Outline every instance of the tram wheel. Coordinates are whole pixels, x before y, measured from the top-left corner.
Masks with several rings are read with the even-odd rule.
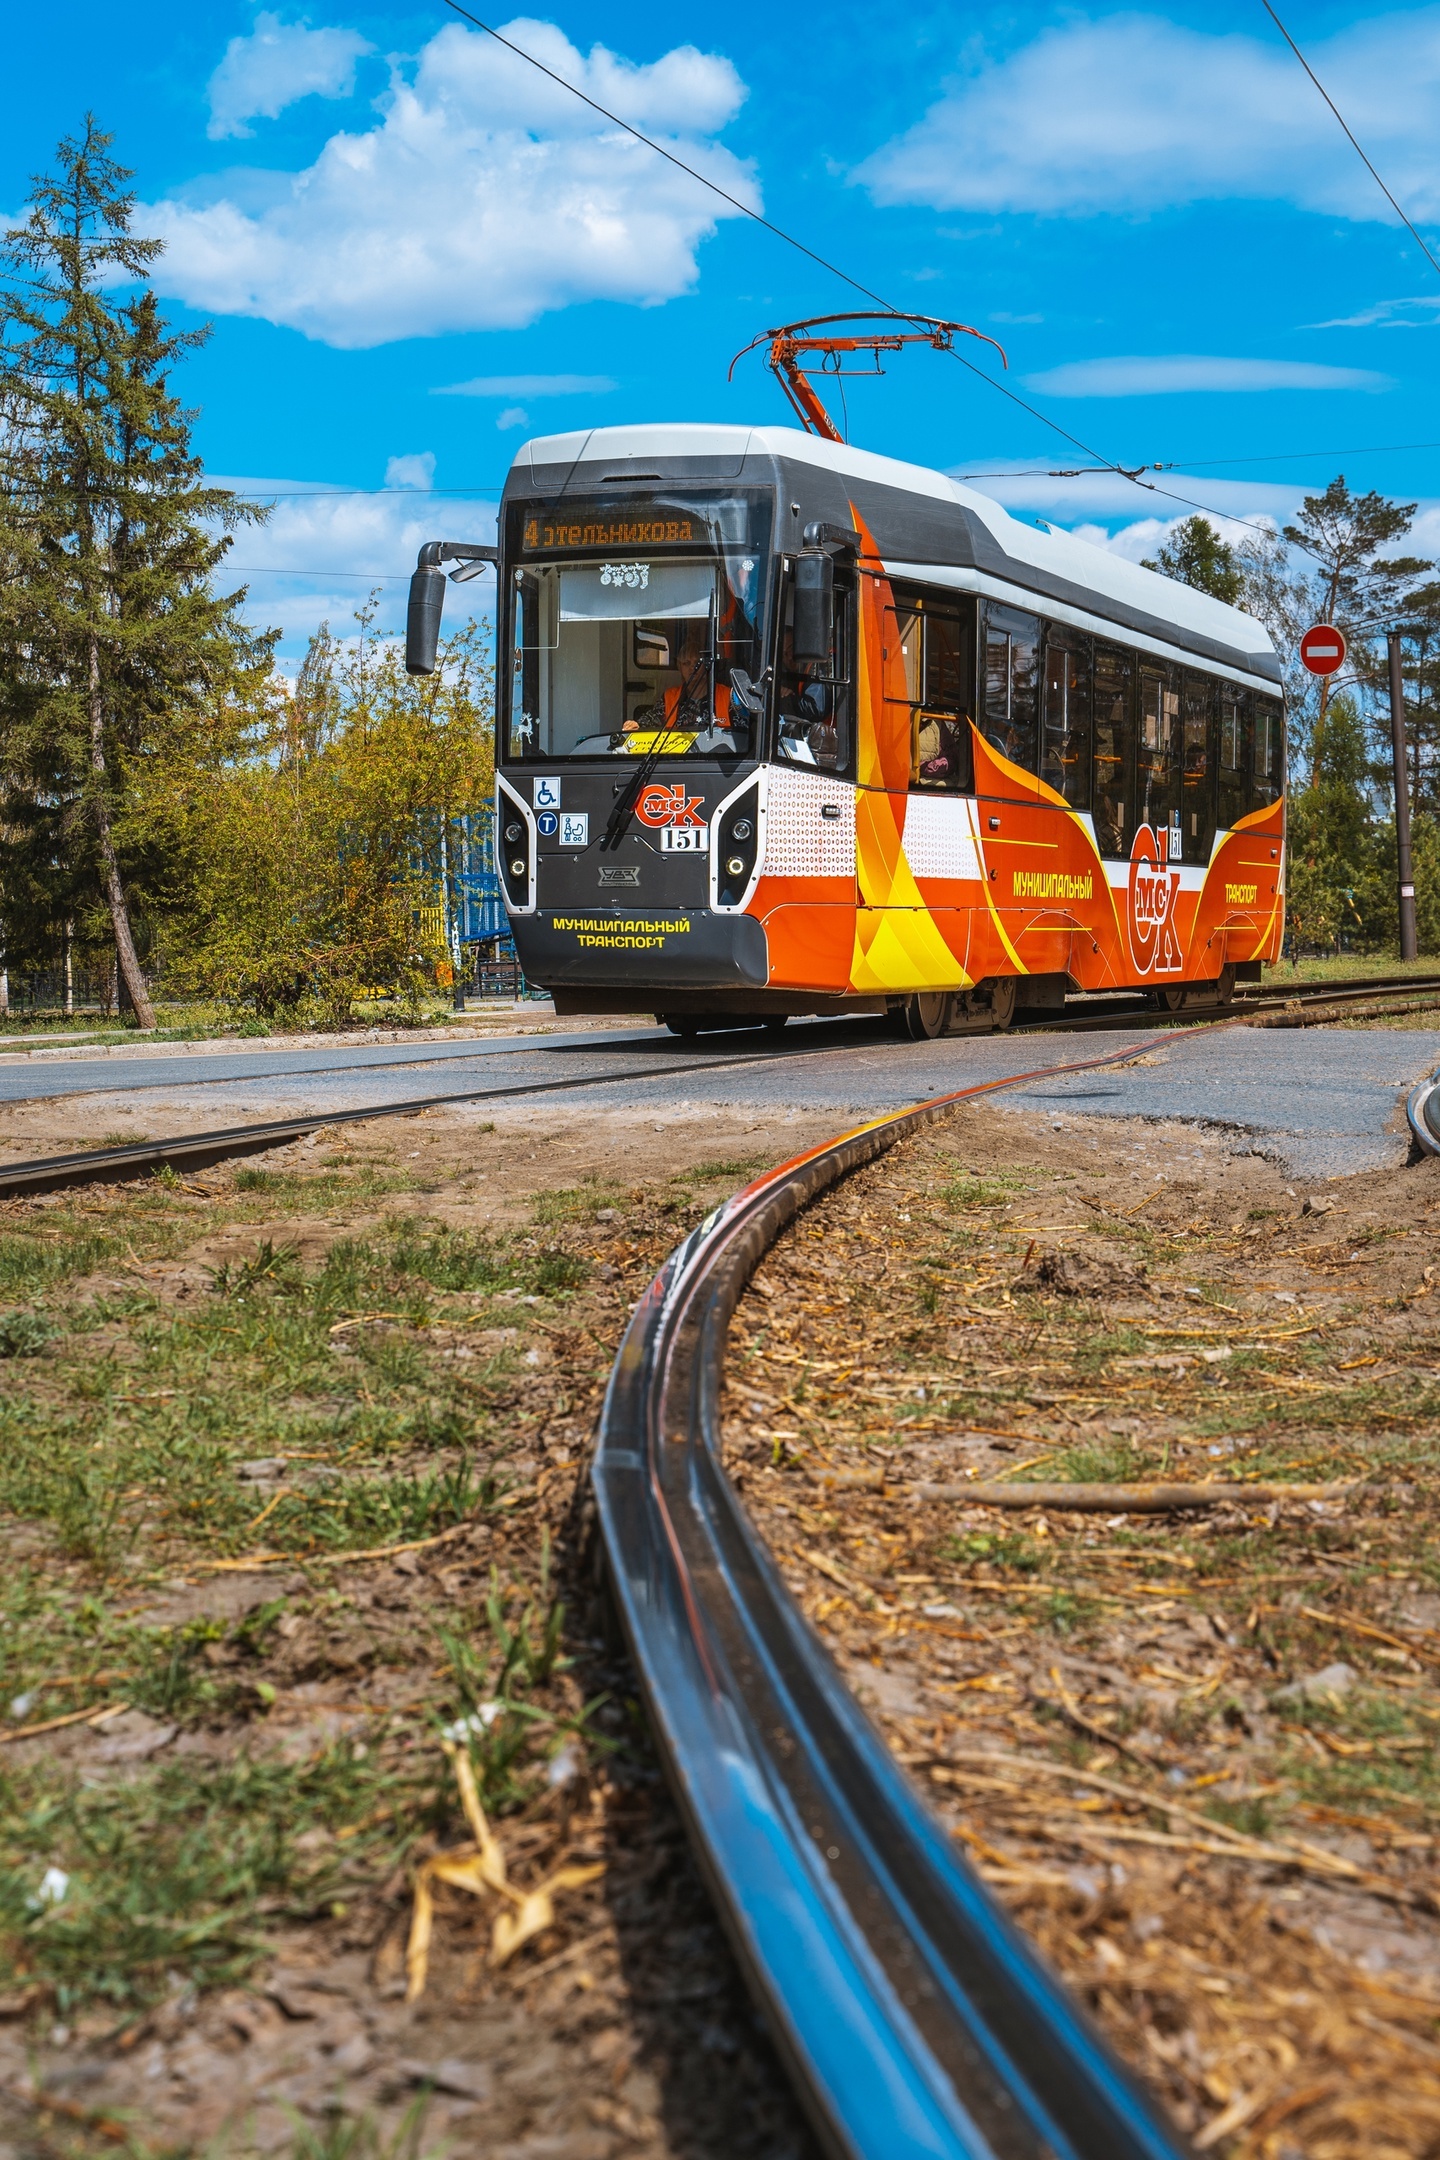
[[[678,1037],[689,1038],[699,1035],[701,1022],[697,1016],[663,1014],[656,1016],[670,1032]]]
[[[994,983],[991,994],[992,1023],[995,1030],[1002,1031],[1009,1029],[1013,1022],[1016,1010],[1018,985],[1015,977],[997,979]]]
[[[951,1017],[953,1001],[951,993],[916,993],[908,999],[905,1008],[906,1031],[912,1040],[920,1041],[936,1039],[946,1033]]]

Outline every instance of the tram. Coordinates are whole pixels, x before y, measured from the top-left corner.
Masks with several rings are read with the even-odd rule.
[[[525,974],[567,1015],[652,1011],[676,1032],[807,1014],[886,1014],[916,1038],[1007,1027],[1016,1013],[1081,992],[1144,990],[1161,1006],[1222,1005],[1281,950],[1284,898],[1284,719],[1279,666],[1264,629],[1252,616],[1057,530],[1024,523],[948,476],[789,428],[653,424],[533,439],[518,452],[502,493],[497,547],[428,542],[412,583],[406,665],[433,670],[448,561],[463,579],[493,561],[498,575],[497,857],[510,922]]]

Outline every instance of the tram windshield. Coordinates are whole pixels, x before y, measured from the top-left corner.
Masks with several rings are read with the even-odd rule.
[[[517,505],[512,513],[508,750],[511,759],[680,754],[732,757],[750,752],[754,721],[731,687],[737,671],[752,682],[760,677],[769,505],[753,497],[567,506],[562,520]]]

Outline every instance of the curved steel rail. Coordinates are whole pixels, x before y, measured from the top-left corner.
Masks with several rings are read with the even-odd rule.
[[[1415,1143],[1423,1153],[1432,1156],[1440,1155],[1440,1071],[1417,1085],[1408,1096],[1406,1107],[1408,1121]]]
[[[718,1408],[727,1327],[749,1276],[777,1236],[810,1199],[958,1103],[1038,1077],[1026,1073],[958,1091],[864,1126],[769,1173],[715,1211],[672,1255],[636,1309],[610,1378],[593,1477],[610,1576],[666,1766],[722,1915],[815,2125],[832,2154],[862,2160],[1176,2160],[1184,2146],[929,1814],[790,1597],[722,1469]],[[1115,1053],[1043,1069],[1047,1077],[1121,1062],[1169,1038],[1158,1036]]]
[[[277,1148],[327,1129],[389,1117],[415,1116],[440,1105],[571,1091],[636,1079],[702,1072],[767,1061],[764,1053],[713,1057],[681,1065],[673,1057],[662,1063],[611,1072],[474,1089],[444,1091],[402,1101],[289,1118],[0,1165],[0,1200],[97,1182],[116,1182],[157,1173],[168,1167],[178,1171]]]

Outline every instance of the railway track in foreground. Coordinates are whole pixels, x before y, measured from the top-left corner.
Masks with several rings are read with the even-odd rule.
[[[719,1427],[722,1364],[729,1324],[749,1276],[784,1228],[810,1200],[960,1102],[1035,1078],[1029,1073],[969,1087],[867,1125],[770,1172],[722,1205],[672,1255],[636,1309],[615,1364],[602,1416],[593,1479],[608,1570],[663,1759],[720,1911],[789,2069],[829,2152],[857,2160],[1177,2160],[1182,2149],[1156,2108],[923,1806],[790,1596],[724,1473]],[[1136,1054],[1134,1048],[1049,1068],[1046,1073],[1094,1070]]]
[[[414,1116],[447,1104],[570,1092],[632,1080],[675,1076],[804,1057],[831,1056],[856,1047],[853,1034],[814,1044],[795,1037],[752,1050],[720,1051],[704,1057],[675,1053],[652,1064],[620,1066],[602,1073],[477,1088],[441,1090],[396,1102],[268,1121],[0,1165],[0,1200],[157,1174],[167,1169],[180,1173],[284,1146],[329,1129],[381,1118]],[[1098,1012],[1082,1010],[1024,1023],[1014,1033],[1086,1033],[1136,1026],[1171,1030],[1244,1025],[1283,1026],[1318,1025],[1333,1017],[1391,1016],[1440,1002],[1440,977],[1392,977],[1303,988],[1287,993],[1241,1000],[1229,1007],[1158,1012],[1143,1000],[1115,999]],[[198,1083],[204,1085],[250,1084],[250,1077]],[[1418,1144],[1428,1148],[1428,1138],[1411,1116]],[[1135,1044],[1121,1055],[1132,1057],[1151,1044]]]

